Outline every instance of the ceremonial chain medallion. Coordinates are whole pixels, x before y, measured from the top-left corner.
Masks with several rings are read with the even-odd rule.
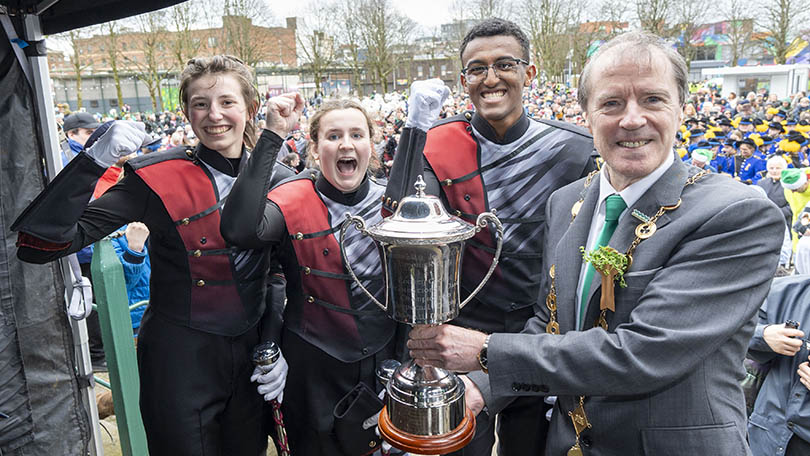
[[[610,275],[611,279],[624,273],[632,266],[634,252],[640,242],[653,236],[657,230],[656,221],[667,212],[678,209],[682,203],[680,198],[675,205],[667,206],[661,206],[654,216],[650,217],[635,209],[631,212],[632,216],[642,222],[635,229],[635,238],[624,255],[627,261],[623,271]],[[580,446],[580,436],[583,431],[592,427],[585,412],[584,405],[585,396],[579,396],[579,406],[568,414],[572,421],[576,435],[576,440],[573,446],[567,451],[567,456],[582,456],[583,452]],[[546,330],[547,334],[560,334],[560,329],[557,319],[556,290],[555,281],[555,265],[550,265],[549,274],[551,280],[546,302],[550,315]],[[585,196],[593,178],[599,171],[594,171],[587,176],[584,183],[584,188],[580,195],[580,199],[573,205],[571,211],[572,216],[571,223],[576,218],[582,206]],[[604,331],[608,330],[606,315],[607,310],[616,311],[609,305],[600,304],[601,311],[599,316],[595,322],[593,327],[601,327]],[[709,173],[703,170],[688,178],[685,182],[684,187],[691,185]]]

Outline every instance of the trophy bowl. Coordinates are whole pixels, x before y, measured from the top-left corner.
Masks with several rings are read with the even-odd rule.
[[[496,268],[502,245],[503,228],[493,212],[480,213],[474,225],[448,214],[438,197],[424,194],[425,184],[420,175],[415,185],[416,194],[402,199],[395,213],[367,229],[363,218],[349,215],[340,230],[341,252],[350,275],[371,300],[396,321],[413,325],[437,325],[452,320],[469,301],[479,292]],[[420,367],[411,360],[395,368],[387,366],[379,376],[386,384],[386,404],[380,415],[379,425],[381,436],[393,446],[404,451],[426,455],[452,452],[464,447],[472,440],[475,430],[475,417],[466,406],[464,382],[453,373],[434,366]],[[373,239],[381,257],[385,287],[385,302],[381,303],[363,287],[353,270],[344,248],[345,232],[352,226]],[[491,223],[498,233],[498,241],[492,264],[482,281],[464,301],[460,301],[460,277],[464,242]]]

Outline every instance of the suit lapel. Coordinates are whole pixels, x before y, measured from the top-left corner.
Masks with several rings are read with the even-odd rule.
[[[576,311],[577,301],[576,296],[582,262],[582,255],[579,248],[586,245],[591,223],[592,215],[595,209],[599,194],[599,181],[598,176],[594,176],[592,184],[588,188],[582,205],[577,215],[558,243],[555,254],[556,262],[555,268],[556,270],[555,279],[557,286],[558,303],[575,302],[574,306],[569,309],[560,308],[558,312],[558,319],[562,332],[576,330]]]
[[[688,167],[680,160],[676,159],[670,167],[642,196],[639,200],[622,215],[616,230],[609,241],[608,245],[623,254],[627,252],[635,237],[635,230],[642,222],[631,214],[635,210],[652,218],[662,206],[674,206],[678,204],[686,180],[688,176]],[[598,316],[599,308],[599,291],[601,287],[601,275],[597,271],[594,275],[588,297],[584,329],[590,328],[592,324]],[[670,222],[670,217],[666,211],[655,223],[657,229],[660,229]]]

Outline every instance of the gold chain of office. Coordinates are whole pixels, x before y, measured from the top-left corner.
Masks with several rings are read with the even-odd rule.
[[[657,230],[655,223],[664,213],[677,209],[681,203],[681,199],[674,205],[660,207],[654,216],[650,217],[636,227],[635,232],[636,237],[629,247],[625,255],[627,259],[627,264],[623,273],[631,267],[633,260],[633,254],[640,242],[651,237]],[[584,405],[585,395],[579,397],[579,405],[568,414],[572,421],[576,436],[576,440],[573,446],[567,451],[567,456],[579,456],[583,454],[580,445],[580,434],[586,429],[592,427],[585,412]],[[559,334],[560,330],[557,315],[555,276],[555,264],[549,268],[549,274],[551,279],[549,292],[546,299],[546,305],[550,313],[550,320],[546,327],[546,332],[550,334]],[[592,171],[586,178],[581,198],[571,208],[572,217],[571,222],[575,219],[584,201],[584,196],[593,179],[599,171]],[[593,327],[600,327],[606,331],[609,329],[605,316],[608,309],[603,308]],[[685,182],[684,187],[691,185],[709,172],[703,170],[688,178]]]

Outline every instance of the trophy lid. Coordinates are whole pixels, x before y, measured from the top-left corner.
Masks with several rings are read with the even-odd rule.
[[[418,408],[433,408],[445,406],[456,402],[459,398],[463,398],[465,390],[463,382],[455,375],[441,368],[430,366],[420,367],[412,361],[395,371],[389,382],[388,391],[392,398],[407,405]]]
[[[369,235],[376,240],[396,244],[415,244],[425,245],[444,244],[470,238],[476,234],[476,226],[448,213],[438,197],[423,193],[426,186],[421,174],[414,185],[417,191],[415,195],[406,197],[401,200],[394,214],[368,229]]]

